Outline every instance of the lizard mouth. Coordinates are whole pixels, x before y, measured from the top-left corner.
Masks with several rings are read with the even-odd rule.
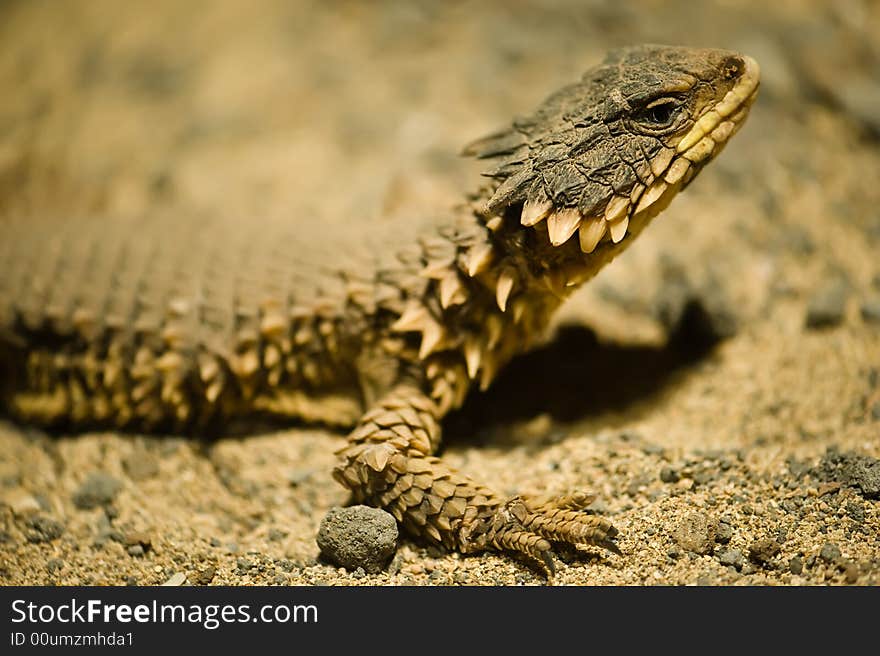
[[[676,147],[677,153],[693,162],[699,162],[713,154],[717,146],[725,143],[733,135],[744,120],[752,103],[756,99],[760,78],[760,70],[756,60],[747,56],[741,56],[743,64],[743,71],[738,81],[719,102],[704,112],[678,143]]]
[[[738,57],[741,63],[739,77],[731,89],[716,103],[709,105],[684,134],[667,144],[651,162],[642,179],[634,184],[628,196],[615,194],[604,207],[604,212],[597,216],[585,216],[576,208],[554,209],[551,204],[526,200],[522,207],[521,222],[523,226],[537,226],[545,217],[550,244],[560,246],[578,232],[581,252],[592,253],[598,248],[612,248],[630,235],[635,237],[648,222],[667,207],[674,196],[690,182],[704,165],[719,153],[744,122],[757,95],[761,71],[755,59],[744,55]]]

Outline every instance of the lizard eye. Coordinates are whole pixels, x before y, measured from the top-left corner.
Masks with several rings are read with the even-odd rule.
[[[633,121],[647,130],[651,132],[661,131],[671,127],[676,123],[680,114],[681,102],[678,98],[670,97],[663,97],[650,102],[633,116]]]

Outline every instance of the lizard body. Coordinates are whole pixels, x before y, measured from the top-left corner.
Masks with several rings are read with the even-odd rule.
[[[596,544],[616,552],[614,527],[603,517],[582,512],[592,497],[580,491],[560,499],[504,498],[436,458],[442,416],[460,405],[471,386],[488,386],[504,362],[529,348],[567,296],[622,251],[722,147],[742,124],[757,93],[759,72],[755,60],[729,51],[645,46],[612,51],[602,64],[548,98],[533,115],[469,146],[466,153],[492,162],[487,184],[449,213],[378,224],[368,233],[329,225],[307,231],[286,221],[157,216],[119,219],[7,216],[0,254],[0,399],[9,413],[26,422],[74,427],[96,426],[198,432],[258,413],[354,427],[334,475],[358,501],[388,509],[409,532],[464,553],[493,549],[523,554],[552,569],[552,543]]]

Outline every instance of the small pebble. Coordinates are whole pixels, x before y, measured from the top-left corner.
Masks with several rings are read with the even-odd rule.
[[[660,472],[660,480],[665,483],[675,483],[679,480],[679,476],[677,472],[673,469],[669,467],[663,467]]]
[[[284,572],[291,573],[296,567],[297,569],[297,564],[287,559],[281,559],[276,561],[276,565],[281,568]]]
[[[703,469],[703,470],[696,472],[693,477],[695,484],[702,486],[704,486],[708,483],[714,480],[717,476],[716,472],[714,472],[708,469]]]
[[[843,485],[854,487],[861,491],[862,496],[869,499],[880,498],[880,459],[854,452],[840,453],[833,449],[829,449],[816,467],[812,469],[810,473],[820,480],[837,482]]]
[[[333,507],[321,522],[317,538],[317,544],[323,555],[331,562],[352,571],[361,566],[367,573],[378,573],[387,565],[397,549],[398,529],[396,520],[385,511],[365,506],[356,506],[348,508]]]
[[[832,327],[838,325],[844,318],[846,302],[848,294],[848,287],[845,282],[838,279],[826,283],[814,293],[808,304],[805,322],[807,328],[814,329]]]
[[[183,585],[186,581],[186,575],[182,572],[177,572],[171,576],[163,583],[161,585],[170,587],[175,586],[179,586]]]
[[[27,520],[26,525],[29,530],[26,533],[26,539],[32,543],[37,543],[50,542],[58,538],[64,533],[65,527],[61,522],[45,516],[40,515],[36,515],[31,517]]]
[[[836,544],[828,542],[824,544],[820,551],[819,556],[821,559],[828,563],[835,563],[841,558],[841,552],[839,548]]]
[[[795,556],[790,559],[789,564],[789,570],[792,574],[799,575],[803,572],[804,564],[802,558],[798,556]]]
[[[123,535],[121,541],[128,546],[137,545],[142,546],[144,550],[149,549],[152,543],[151,538],[146,532],[140,531],[129,531]]]
[[[74,493],[72,499],[76,507],[84,510],[111,503],[123,485],[115,478],[103,472],[94,472],[84,481]]]
[[[733,530],[729,523],[721,521],[718,525],[716,529],[715,539],[718,543],[723,544],[729,543],[733,535]]]
[[[207,585],[211,583],[216,574],[216,569],[212,566],[208,566],[197,571],[193,578],[195,583],[201,585]]]
[[[864,321],[868,323],[880,324],[880,296],[873,296],[863,302],[860,309],[861,315]]]
[[[681,478],[676,484],[677,488],[685,491],[693,489],[694,485],[694,480],[690,478]]]
[[[744,559],[742,552],[737,549],[729,549],[721,552],[718,556],[719,562],[723,565],[736,567],[736,569],[740,569],[743,565]]]
[[[752,543],[749,548],[749,559],[753,562],[759,565],[767,565],[780,552],[781,548],[777,541],[769,539],[761,539]]]

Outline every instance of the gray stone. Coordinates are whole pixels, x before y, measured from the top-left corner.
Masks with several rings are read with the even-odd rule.
[[[837,279],[826,283],[815,291],[808,304],[805,323],[807,328],[816,329],[837,326],[844,318],[847,297],[849,292],[848,286],[844,281]]]
[[[110,475],[103,472],[92,472],[73,494],[73,503],[80,509],[89,509],[110,504],[122,486],[121,482]]]
[[[841,551],[837,545],[829,542],[824,544],[820,551],[819,556],[821,559],[827,563],[836,563],[841,557]]]
[[[693,479],[696,485],[704,486],[717,478],[717,472],[707,468],[706,469],[702,469],[694,474]]]
[[[679,476],[678,472],[673,469],[669,467],[665,467],[661,469],[659,477],[662,482],[667,483],[674,483],[679,480]]]
[[[720,521],[716,529],[715,540],[721,544],[725,544],[729,543],[733,535],[733,529],[727,522]]]
[[[821,481],[830,482],[837,482],[858,489],[864,497],[869,499],[880,498],[880,460],[869,456],[862,455],[852,452],[840,453],[833,449],[829,449],[815,468],[811,469],[811,474]]]
[[[723,565],[736,567],[736,569],[740,569],[743,565],[744,559],[742,552],[737,549],[728,549],[721,552],[718,556],[719,562]]]
[[[28,542],[35,543],[51,542],[59,537],[63,534],[65,527],[61,522],[41,515],[28,517],[26,524],[28,531],[26,531],[26,538]]]
[[[208,565],[197,571],[194,576],[194,583],[201,585],[207,585],[211,583],[216,574],[216,567]]]
[[[874,295],[862,302],[860,310],[861,314],[864,321],[868,323],[880,324],[880,295]]]
[[[391,515],[382,510],[365,506],[356,506],[347,508],[333,507],[322,520],[317,537],[317,543],[322,555],[331,562],[353,571],[360,567],[367,573],[378,573],[386,566],[396,551],[398,534],[397,522]]]

